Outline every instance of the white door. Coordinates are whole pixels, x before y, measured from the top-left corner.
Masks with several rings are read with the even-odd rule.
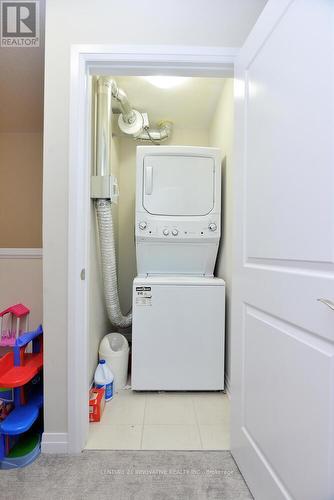
[[[317,299],[329,299],[334,303],[334,111],[334,54],[333,50],[334,2],[330,0],[270,0],[237,59],[235,78],[236,105],[235,126],[236,141],[235,158],[235,181],[234,246],[235,256],[233,290],[232,333],[232,452],[256,500],[294,499],[299,500],[328,500],[334,497],[334,310]]]

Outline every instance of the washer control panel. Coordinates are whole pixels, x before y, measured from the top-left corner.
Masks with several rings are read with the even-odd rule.
[[[201,219],[200,221],[188,220],[175,220],[175,217],[171,220],[165,220],[168,218],[157,220],[157,217],[150,219],[146,213],[146,218],[140,217],[137,219],[136,226],[136,237],[142,240],[162,239],[165,240],[169,239],[175,241],[179,239],[185,240],[202,239],[219,239],[220,235],[220,221],[219,214],[212,214],[205,220]]]

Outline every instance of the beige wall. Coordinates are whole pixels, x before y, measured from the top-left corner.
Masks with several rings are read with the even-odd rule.
[[[0,133],[0,237],[0,248],[42,248],[42,133]]]
[[[33,248],[40,249],[42,245],[42,133],[4,133],[0,134],[0,248],[5,249],[5,255],[0,254],[0,311],[15,303],[23,303],[31,309],[30,320],[30,328],[36,328],[42,321],[42,253],[37,251],[35,256],[24,255],[24,248]],[[21,254],[14,250],[21,249]]]
[[[20,257],[14,257],[9,256],[5,258],[0,257],[0,311],[13,304],[21,302],[31,309],[30,318],[30,327],[34,330],[42,321],[42,257],[33,258],[24,256]]]
[[[43,260],[45,345],[45,383],[46,387],[45,410],[45,433],[67,433],[67,355],[68,337],[67,326],[68,308],[67,285],[68,239],[68,196],[69,120],[70,59],[72,44],[128,44],[210,46],[238,47],[242,44],[263,7],[264,1],[257,0],[245,2],[236,9],[231,8],[231,0],[213,0],[209,9],[207,0],[170,0],[160,9],[156,9],[156,1],[150,0],[135,1],[97,0],[48,0],[46,12],[45,79],[44,135],[44,223],[43,230],[44,256]]]
[[[232,184],[233,166],[232,160],[233,140],[234,109],[233,88],[233,79],[227,79],[224,84],[221,96],[209,133],[209,140],[210,146],[217,147],[221,149],[223,157],[222,170],[222,237],[216,265],[216,276],[223,278],[226,282],[226,374],[229,381],[230,379],[230,341],[231,309],[232,265],[232,215],[233,203],[232,198],[233,188]]]
[[[123,313],[129,311],[131,307],[132,287],[132,281],[136,274],[136,262],[134,232],[135,215],[136,163],[136,142],[129,138],[121,137],[119,182],[120,188],[119,213],[119,236],[118,240],[119,256],[119,281],[120,301]],[[204,130],[188,129],[179,129],[175,128],[170,140],[163,144],[174,145],[187,145],[208,146],[208,131]]]

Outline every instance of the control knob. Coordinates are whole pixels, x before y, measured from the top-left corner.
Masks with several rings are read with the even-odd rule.
[[[140,223],[138,224],[140,229],[142,230],[146,229],[147,225],[148,224],[144,221],[140,221],[142,222],[138,222]]]
[[[208,230],[215,231],[216,231],[217,227],[216,223],[212,222],[214,223],[210,223],[208,227],[210,229]]]
[[[166,227],[163,231],[164,236],[168,236],[169,235],[169,231]]]
[[[175,236],[179,235],[178,234],[178,230],[177,229],[173,229],[172,231],[172,235]]]

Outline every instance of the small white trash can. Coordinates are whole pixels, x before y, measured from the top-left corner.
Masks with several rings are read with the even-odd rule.
[[[110,368],[114,376],[114,392],[117,392],[125,387],[127,381],[129,353],[129,345],[127,339],[122,335],[118,333],[110,333],[101,340],[99,348],[99,360],[104,359]]]

